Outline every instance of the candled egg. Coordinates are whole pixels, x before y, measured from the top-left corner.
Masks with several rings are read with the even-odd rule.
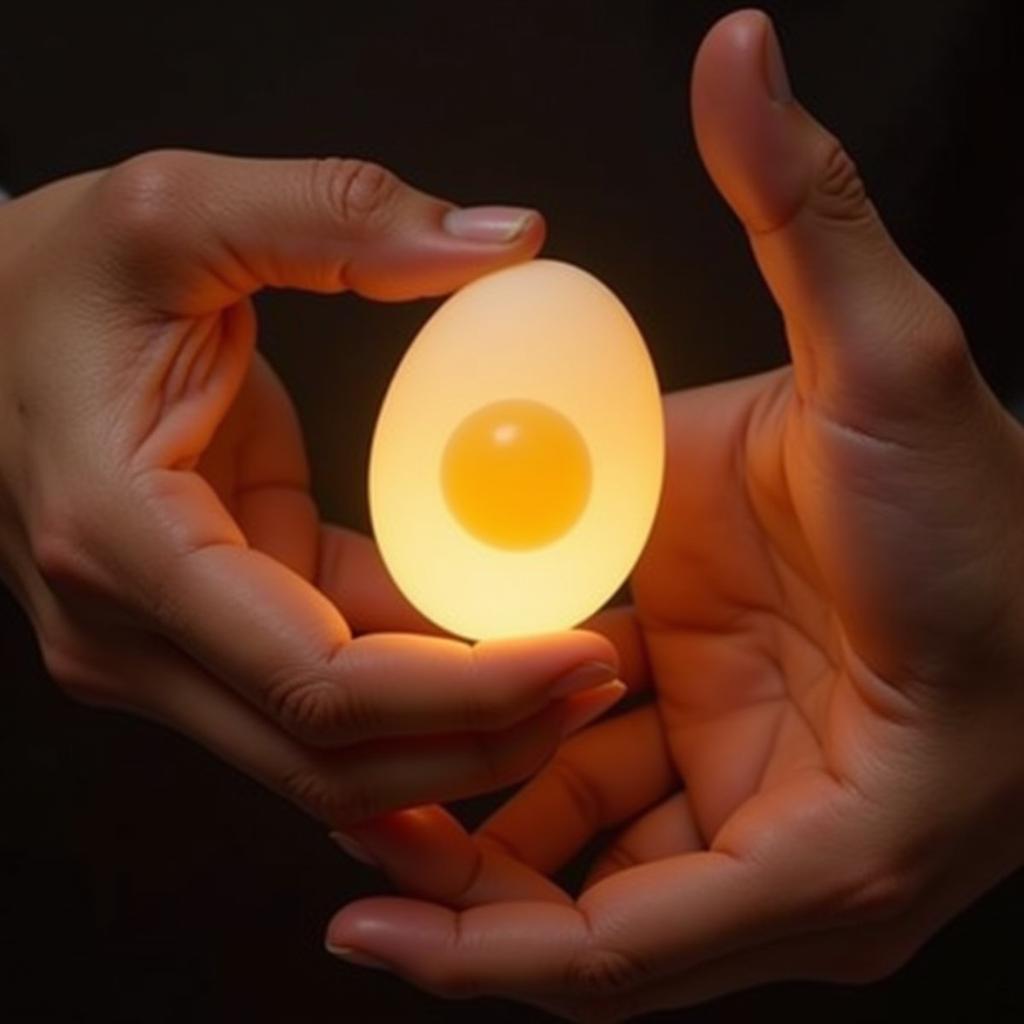
[[[401,591],[424,615],[451,633],[475,640],[572,628],[600,608],[625,580],[641,552],[653,522],[663,477],[664,433],[658,382],[644,341],[621,301],[595,277],[567,263],[538,259],[489,274],[465,286],[440,306],[414,339],[392,379],[380,411],[370,452],[369,497],[372,526],[386,567]]]

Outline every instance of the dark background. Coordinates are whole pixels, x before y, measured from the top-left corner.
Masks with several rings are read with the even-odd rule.
[[[645,331],[666,390],[768,368],[785,358],[779,320],[751,263],[741,232],[705,178],[688,127],[685,83],[700,36],[731,4],[711,1],[338,3],[239,8],[138,5],[123,9],[20,4],[0,17],[0,181],[15,194],[71,172],[111,163],[147,148],[173,145],[252,155],[358,154],[386,164],[417,185],[461,203],[504,201],[538,206],[549,216],[549,254],[585,265],[616,289]],[[13,602],[0,592],[0,674],[6,706],[0,722],[0,1019],[15,1022],[317,1022],[334,1020],[526,1022],[542,1015],[501,1002],[443,1004],[388,976],[335,963],[321,949],[322,926],[337,905],[380,888],[375,874],[341,857],[316,825],[182,739],[141,721],[73,706],[45,680],[28,626]],[[777,21],[797,95],[847,142],[896,238],[961,315],[983,372],[1007,401],[1024,392],[1016,303],[1020,263],[1013,243],[1022,226],[1020,167],[1011,160],[1021,76],[1009,58],[1020,42],[1015,4],[975,0],[794,2],[765,4]],[[365,467],[373,417],[392,370],[432,304],[391,306],[282,293],[261,297],[262,345],[297,399],[325,515],[366,528]],[[966,912],[892,980],[862,990],[792,984],[745,994],[682,1015],[697,1024],[786,1016],[789,1021],[1024,1020],[1019,938],[1024,922],[1024,878],[1018,874]]]

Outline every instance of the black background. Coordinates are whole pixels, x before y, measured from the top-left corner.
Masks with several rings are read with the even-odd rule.
[[[0,181],[15,194],[74,171],[109,164],[146,148],[172,145],[251,155],[357,154],[385,163],[412,182],[460,203],[503,201],[540,207],[550,223],[548,254],[582,264],[608,282],[626,302],[648,338],[665,390],[761,370],[785,359],[779,320],[749,258],[742,234],[701,170],[688,123],[686,88],[690,63],[703,32],[733,5],[711,1],[339,3],[250,7],[23,5],[0,16]],[[450,1005],[423,995],[388,976],[335,963],[321,949],[322,926],[337,905],[380,888],[375,874],[341,857],[316,825],[182,739],[139,720],[71,705],[45,680],[28,626],[11,599],[0,596],[0,949],[0,1018],[20,1022],[318,1022],[333,1019],[530,1021],[542,1015],[497,1001]],[[848,144],[897,240],[961,315],[984,374],[1008,401],[1024,391],[1016,306],[1020,264],[1013,244],[1022,225],[1020,167],[1011,160],[1021,76],[1010,60],[1020,38],[1014,4],[975,0],[794,2],[765,4],[777,20],[796,92]],[[390,374],[432,304],[374,305],[346,296],[328,299],[281,293],[261,297],[262,345],[298,401],[324,515],[366,528],[365,471],[372,420]],[[1024,920],[1024,879],[1018,874],[966,912],[893,979],[864,990],[792,984],[745,994],[684,1014],[690,1022],[745,1021],[776,1014],[791,1021],[1024,1020],[1019,938]]]

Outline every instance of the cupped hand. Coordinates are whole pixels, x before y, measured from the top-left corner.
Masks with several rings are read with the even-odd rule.
[[[765,15],[750,10],[727,17],[707,37],[696,61],[692,98],[699,147],[713,178],[748,230],[754,254],[784,317],[793,368],[668,397],[668,474],[656,526],[632,582],[635,607],[597,620],[621,651],[623,678],[651,700],[566,742],[552,762],[470,837],[440,808],[424,807],[365,823],[339,839],[352,851],[382,866],[410,896],[358,901],[341,911],[328,927],[328,946],[354,963],[376,963],[442,995],[500,994],[530,1002],[575,1020],[617,1020],[642,1011],[687,1005],[737,989],[790,977],[862,982],[894,971],[948,918],[1024,861],[1024,762],[1019,739],[1024,703],[1024,432],[1004,413],[975,370],[955,315],[895,249],[840,145],[791,98],[773,30]],[[548,878],[605,829],[611,835],[575,900]]]
[[[334,826],[389,809],[479,791],[535,771],[565,734],[618,698],[613,647],[601,636],[579,632],[472,646],[437,636],[374,633],[386,616],[388,630],[430,630],[394,591],[369,540],[320,522],[312,499],[298,420],[278,379],[254,350],[256,323],[250,296],[265,285],[333,294],[347,289],[383,301],[442,294],[481,273],[531,256],[543,240],[543,221],[531,211],[494,207],[463,210],[414,190],[375,165],[353,160],[261,161],[162,151],[57,183],[0,207],[0,570],[32,620],[51,676],[74,698],[135,711],[176,727]]]

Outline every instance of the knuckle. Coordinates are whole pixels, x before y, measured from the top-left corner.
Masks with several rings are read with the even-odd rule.
[[[638,988],[650,974],[637,959],[618,951],[591,946],[570,961],[566,970],[565,984],[569,991],[575,992],[585,997],[611,998],[622,999],[630,992]]]
[[[921,344],[915,347],[921,352],[918,372],[922,374],[930,385],[928,391],[943,394],[953,394],[962,393],[964,385],[974,380],[974,364],[964,332],[957,316],[941,298],[932,293],[920,305],[922,310],[917,317],[916,333],[921,336]],[[922,284],[930,291],[930,287]]]
[[[373,162],[355,158],[326,158],[312,163],[313,193],[315,198],[324,204],[346,230],[358,229],[377,223],[386,215],[400,188],[400,181],[392,172]]]
[[[155,150],[135,156],[112,168],[101,180],[98,199],[104,221],[112,227],[118,239],[134,248],[158,247],[180,232],[182,212],[190,201],[190,183],[193,155],[183,151]]]
[[[44,582],[56,593],[98,593],[104,589],[103,576],[93,557],[89,553],[92,548],[88,530],[80,518],[69,512],[64,512],[57,516],[42,516],[29,535],[29,548],[35,565]]]
[[[35,565],[46,583],[57,588],[80,581],[85,574],[82,555],[83,546],[79,541],[77,531],[69,520],[58,524],[51,523],[36,529],[30,537],[30,548]]]
[[[858,872],[851,881],[840,885],[833,890],[831,902],[833,910],[844,922],[860,925],[887,924],[905,916],[917,905],[921,886],[914,873],[886,863],[875,868]]]
[[[474,646],[468,652],[468,657],[463,667],[464,675],[461,688],[462,697],[458,713],[463,728],[471,730],[482,728],[499,729],[514,725],[519,718],[516,697],[507,687],[495,686],[487,674],[487,668],[484,658],[486,652]]]
[[[974,379],[972,356],[962,328],[954,311],[915,270],[905,265],[891,281],[891,298],[886,307],[890,334],[898,337],[910,363],[907,368],[921,378],[930,399],[935,390],[959,393],[965,383]],[[837,139],[829,137],[820,160],[818,173],[808,196],[807,205],[812,215],[827,224],[861,224],[881,227],[855,162]],[[882,229],[876,232],[880,245],[891,245]]]
[[[527,857],[518,841],[510,836],[499,831],[493,821],[487,821],[474,832],[475,841],[480,845],[494,850],[506,859],[526,861]]]
[[[589,830],[596,831],[602,828],[606,817],[599,790],[585,772],[570,754],[571,748],[562,747],[551,762],[549,770],[554,778],[567,795],[575,812]]]
[[[47,673],[62,693],[79,703],[101,707],[114,703],[116,687],[112,678],[104,672],[87,651],[67,640],[40,639],[40,651]]]
[[[331,679],[324,673],[304,668],[300,670],[289,670],[268,686],[266,693],[267,707],[272,716],[295,736],[309,743],[343,743],[373,734],[378,727],[369,702],[361,700],[357,687]]]
[[[861,176],[855,162],[837,139],[830,138],[822,157],[807,204],[813,213],[826,221],[841,222],[856,222],[872,218],[872,212]]]

